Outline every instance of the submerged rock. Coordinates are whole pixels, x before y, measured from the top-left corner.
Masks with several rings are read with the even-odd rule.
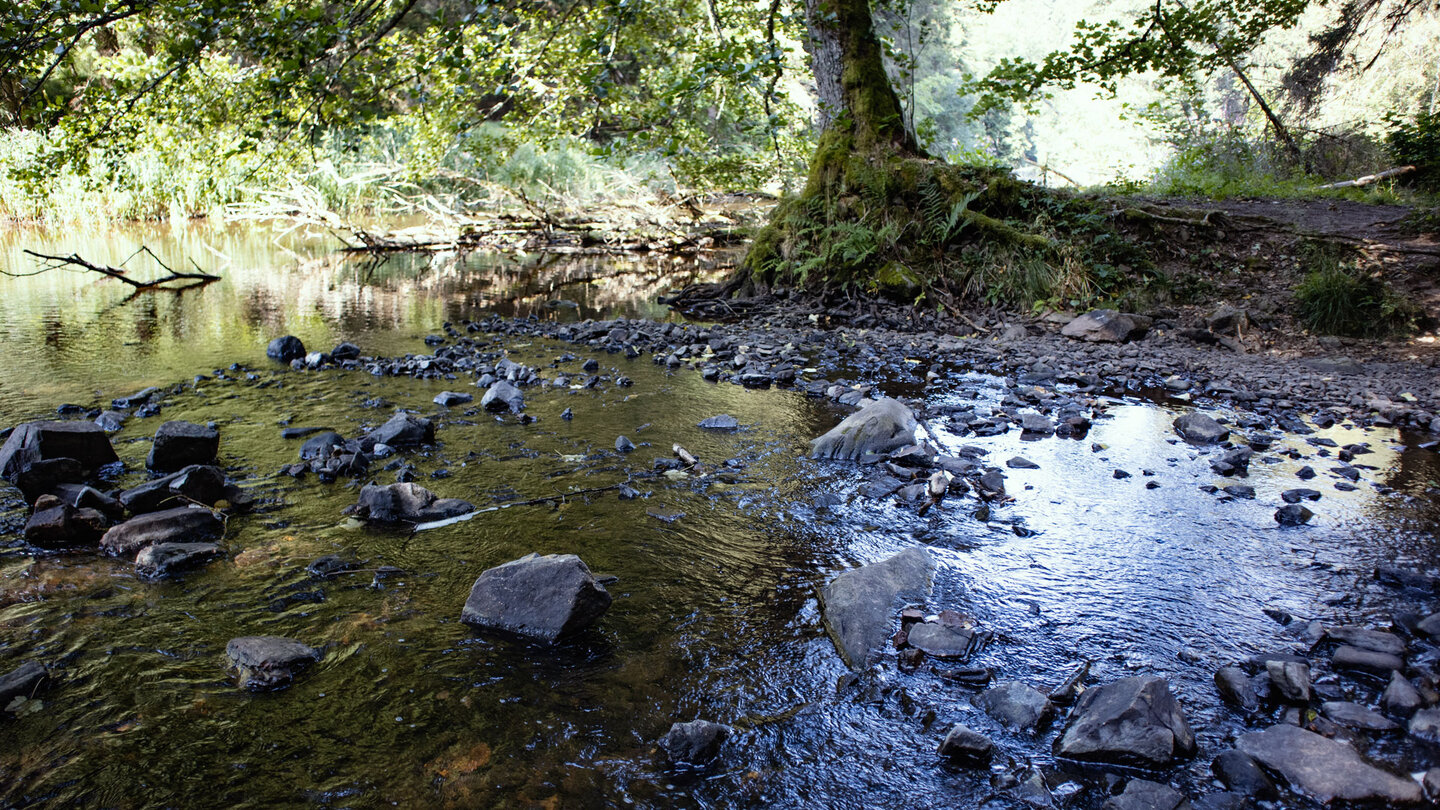
[[[607,611],[613,599],[578,556],[570,554],[541,556],[534,553],[484,571],[475,582],[462,611],[461,621],[481,629],[508,633],[547,643],[590,626]]]
[[[83,471],[90,472],[118,460],[106,434],[98,425],[90,422],[55,421],[41,421],[22,424],[15,428],[0,448],[0,477],[15,483],[17,476],[38,462],[55,459],[74,459]]]
[[[198,567],[222,556],[224,552],[218,544],[204,542],[193,543],[158,543],[143,548],[135,558],[136,574],[142,578],[157,579],[181,571]]]
[[[1154,768],[1166,767],[1176,758],[1192,756],[1195,751],[1195,738],[1167,684],[1162,678],[1136,675],[1087,690],[1081,697],[1073,713],[1074,718],[1058,743],[1058,754],[1073,759]]]
[[[452,407],[456,405],[469,403],[473,401],[473,395],[466,393],[445,391],[433,398],[433,402],[444,407]]]
[[[675,723],[657,743],[672,763],[697,765],[713,760],[732,731],[728,726],[703,720],[697,720],[684,723]]]
[[[223,532],[224,524],[211,510],[197,507],[181,507],[141,515],[111,528],[102,537],[100,543],[103,550],[114,556],[128,556],[152,544],[174,542],[194,542],[216,536]]]
[[[699,428],[710,430],[725,431],[730,431],[738,429],[739,423],[736,418],[727,414],[721,414],[704,419],[697,424]]]
[[[176,471],[191,465],[209,465],[214,463],[218,455],[219,433],[215,428],[184,421],[170,421],[162,424],[154,436],[154,442],[146,463],[150,469],[163,472]]]
[[[1287,780],[1293,789],[1323,803],[1339,800],[1351,802],[1386,802],[1394,804],[1416,804],[1422,799],[1420,787],[1412,781],[1391,774],[1369,764],[1349,745],[1287,724],[1281,724],[1265,730],[1240,736],[1236,744],[1238,749]]]
[[[470,502],[451,498],[440,498],[432,492],[411,481],[387,485],[366,485],[362,487],[357,504],[345,509],[346,514],[377,523],[422,523],[443,520],[472,512],[476,509]]]
[[[228,496],[228,483],[222,470],[218,467],[206,465],[190,465],[168,476],[152,480],[123,492],[119,496],[120,503],[133,514],[138,514],[183,506],[190,502],[211,506]]]
[[[323,657],[320,651],[296,640],[275,636],[250,636],[231,639],[227,644],[226,651],[232,668],[237,674],[241,687],[255,691],[281,688],[290,684],[298,673]]]
[[[818,459],[858,459],[868,454],[883,455],[912,444],[918,423],[910,409],[891,397],[868,402],[830,431],[812,441],[811,457]]]
[[[35,661],[27,661],[0,678],[0,709],[2,709],[17,697],[32,697],[41,687],[49,676],[45,666]]]
[[[931,592],[934,563],[928,551],[922,547],[913,547],[886,560],[841,573],[819,591],[824,623],[841,656],[852,669],[863,669],[868,663],[871,654],[881,646],[890,634],[895,614],[902,601],[923,602]]]

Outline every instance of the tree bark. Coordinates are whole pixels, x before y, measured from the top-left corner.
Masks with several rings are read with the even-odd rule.
[[[840,129],[853,137],[856,151],[893,150],[916,156],[923,156],[913,135],[907,130],[901,106],[884,67],[881,45],[875,33],[869,0],[804,0],[811,59],[820,102],[818,122],[823,132]]]

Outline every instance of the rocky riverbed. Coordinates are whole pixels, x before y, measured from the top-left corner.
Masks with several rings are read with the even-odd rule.
[[[407,357],[373,357],[354,344],[316,353],[285,339],[270,344],[273,366],[222,370],[185,385],[61,408],[62,423],[15,428],[2,461],[15,491],[5,615],[11,712],[27,747],[70,762],[76,748],[39,743],[48,710],[73,731],[133,751],[132,736],[187,735],[179,714],[103,699],[103,723],[67,706],[111,691],[88,630],[52,626],[86,597],[85,623],[124,633],[149,612],[163,618],[264,598],[265,608],[181,632],[175,672],[129,641],[122,660],[188,687],[197,709],[248,726],[275,710],[305,733],[360,735],[380,758],[425,738],[427,779],[416,782],[282,744],[297,776],[324,762],[320,794],[467,803],[479,800],[673,804],[1158,807],[1426,801],[1434,781],[1437,690],[1434,433],[1440,399],[1433,366],[1334,358],[1287,359],[1239,352],[1223,317],[1194,334],[1123,313],[1098,313],[1088,325],[1000,325],[965,336],[927,332],[901,309],[862,313],[850,327],[821,329],[802,309],[732,326],[617,320],[571,324],[495,318],[446,324]],[[91,797],[97,786],[72,776],[64,784],[15,756],[12,801]],[[270,762],[273,757],[207,729],[188,744]],[[318,711],[335,689],[394,721]],[[435,724],[458,711],[474,717],[440,733]],[[527,693],[539,709],[506,708]],[[845,435],[808,442],[839,423]]]

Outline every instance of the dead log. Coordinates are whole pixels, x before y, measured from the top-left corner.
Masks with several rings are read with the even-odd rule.
[[[1357,187],[1362,187],[1377,181],[1398,176],[1415,171],[1416,166],[1410,165],[1390,169],[1351,180],[1315,186],[1314,190],[1328,190]]]

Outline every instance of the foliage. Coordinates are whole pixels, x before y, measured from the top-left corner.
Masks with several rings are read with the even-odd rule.
[[[1409,332],[1413,329],[1418,313],[1414,305],[1399,296],[1390,285],[1374,273],[1367,272],[1333,245],[1307,243],[1302,262],[1308,269],[1304,279],[1294,292],[1302,320],[1317,334],[1359,337],[1382,337]]]
[[[1419,186],[1429,191],[1440,191],[1440,114],[1424,108],[1408,119],[1392,113],[1386,120],[1388,130],[1385,140],[1387,148],[1398,165],[1415,165],[1416,170],[1409,179]]]

